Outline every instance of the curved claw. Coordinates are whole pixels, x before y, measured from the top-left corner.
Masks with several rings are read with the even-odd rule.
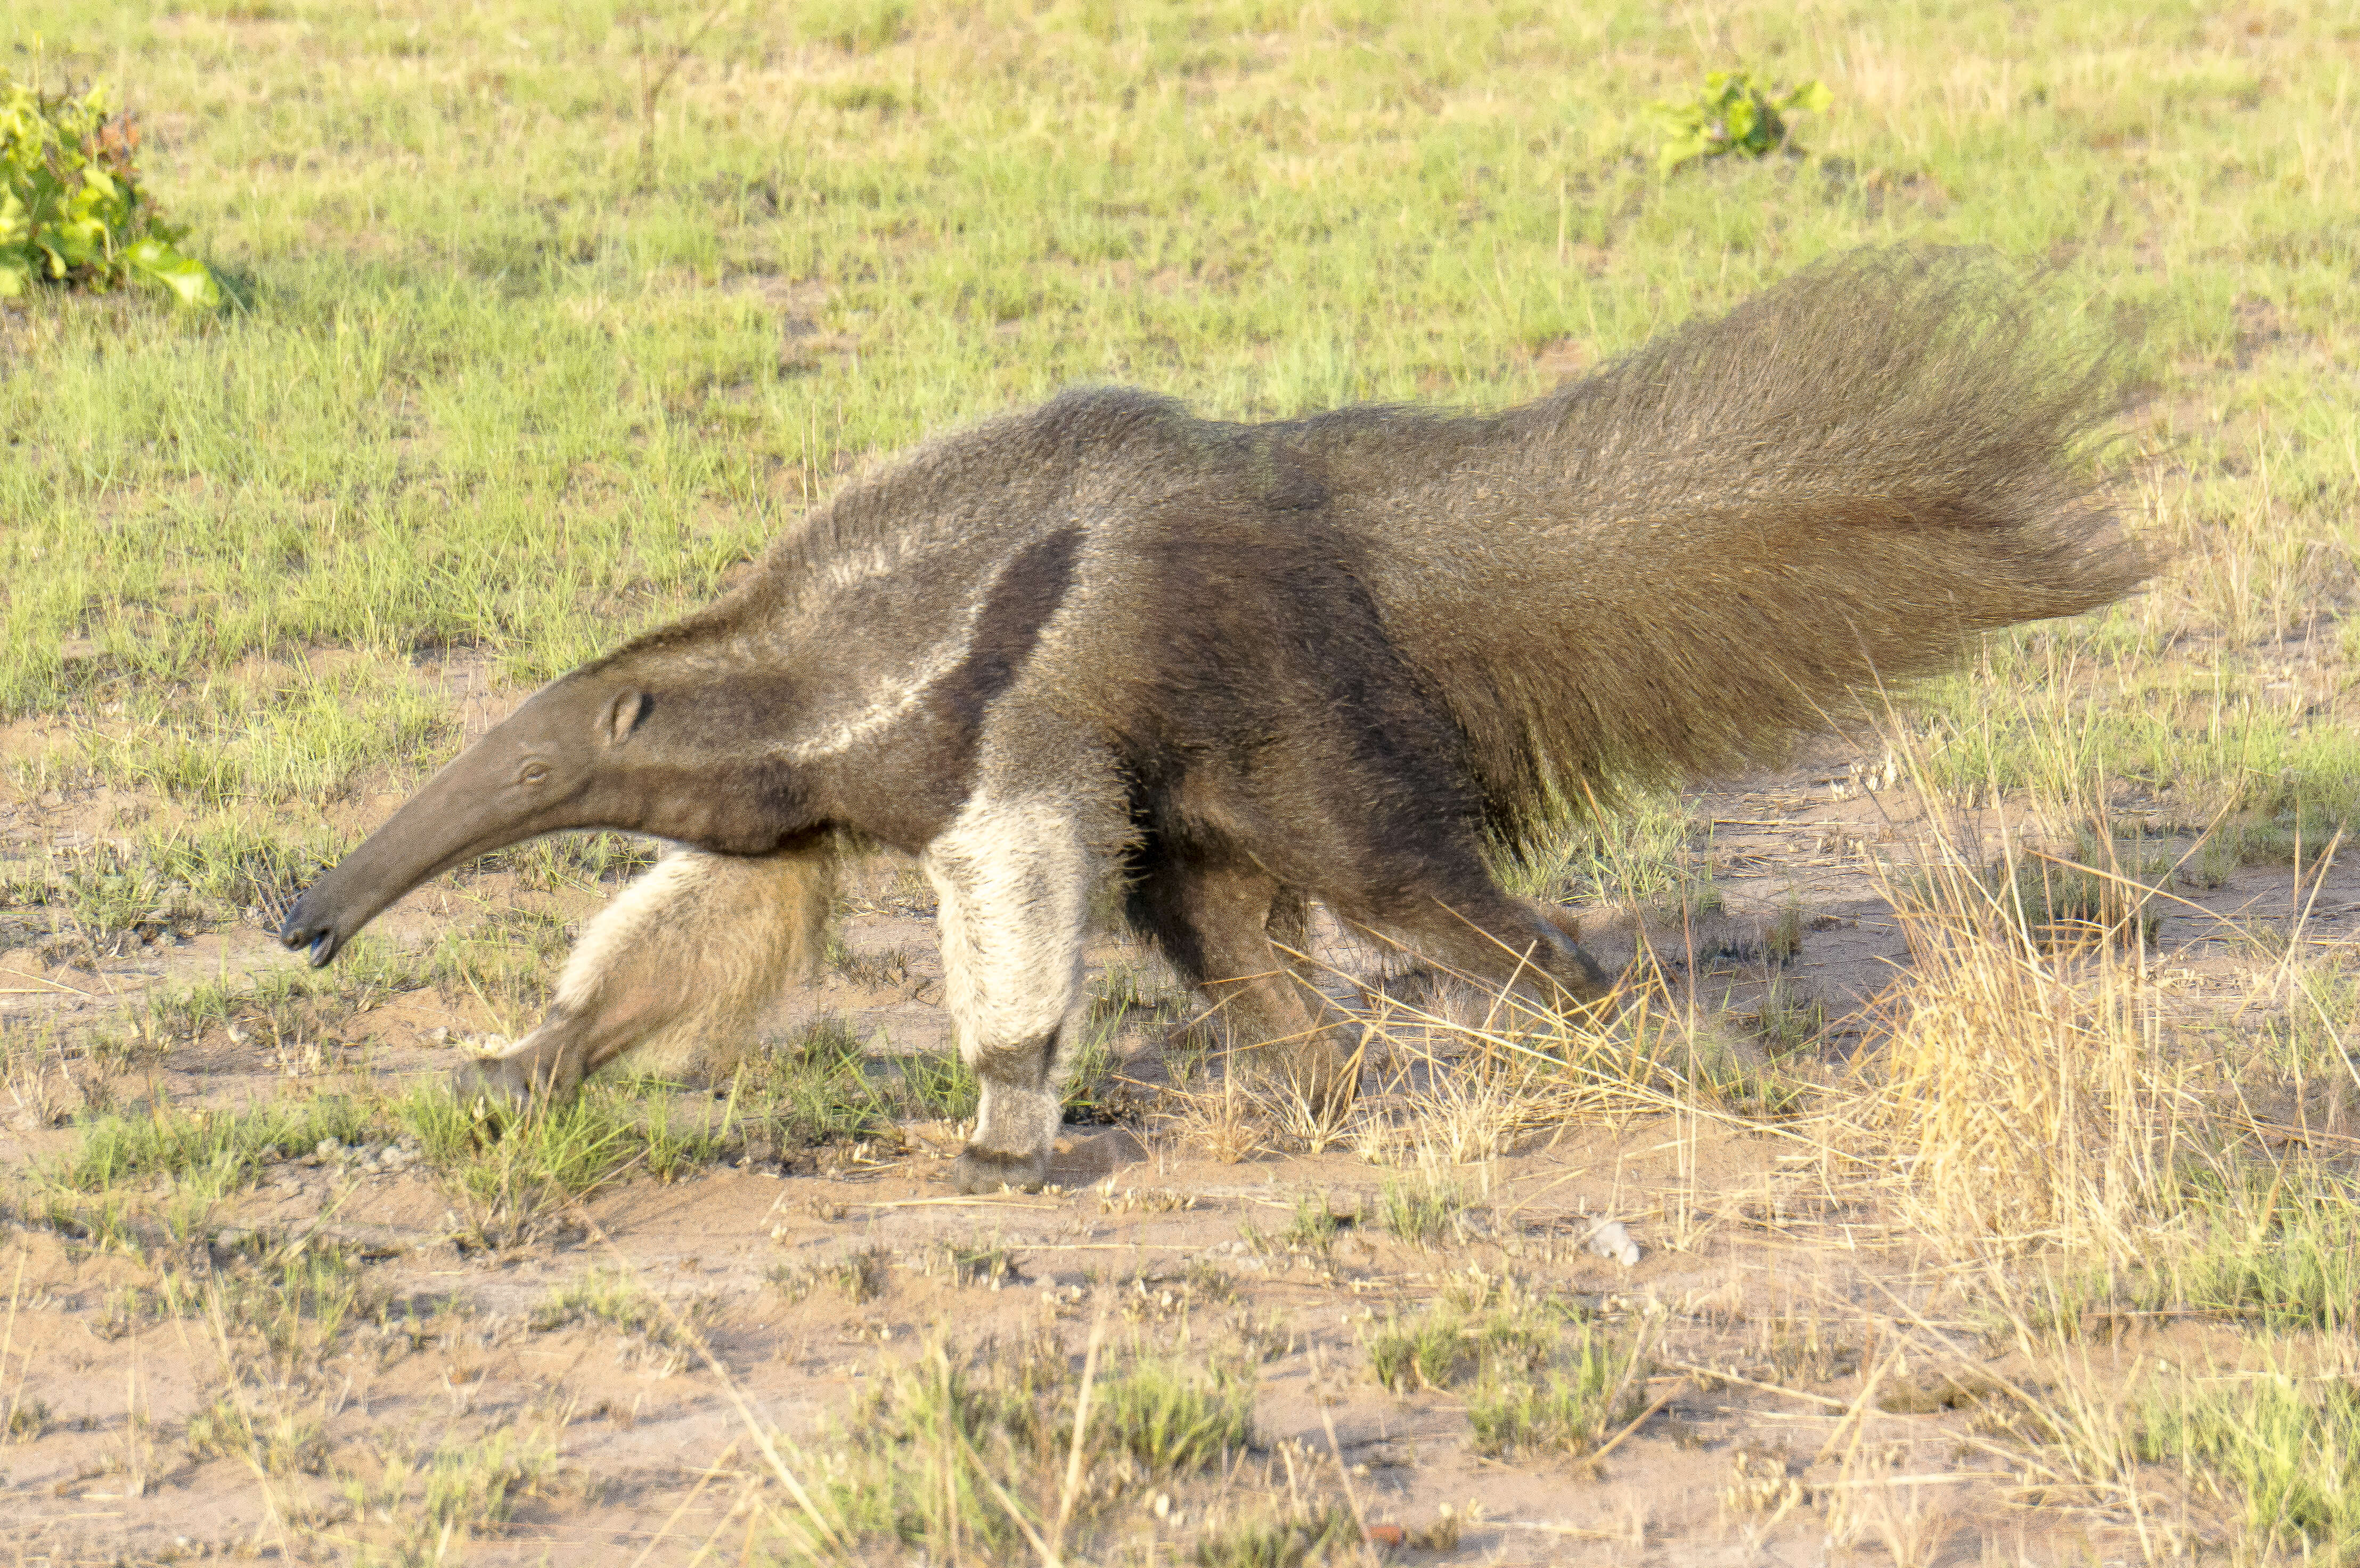
[[[1051,1153],[1046,1149],[1035,1153],[1011,1153],[979,1149],[970,1144],[958,1157],[951,1175],[955,1190],[965,1195],[990,1194],[1007,1188],[1027,1192],[1039,1191],[1046,1182]]]

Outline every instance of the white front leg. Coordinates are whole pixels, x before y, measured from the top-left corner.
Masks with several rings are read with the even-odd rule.
[[[997,799],[979,792],[926,850],[923,866],[937,893],[945,996],[962,1056],[979,1080],[980,1100],[976,1127],[954,1176],[963,1192],[996,1191],[1004,1184],[1029,1190],[1042,1185],[1061,1119],[1062,1091],[1078,1034],[1084,944],[1095,866],[1070,811],[1047,801]]]

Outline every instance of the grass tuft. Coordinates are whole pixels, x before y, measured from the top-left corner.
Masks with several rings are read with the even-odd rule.
[[[1088,1419],[1083,1424],[1080,1367],[1052,1341],[1035,1338],[961,1354],[938,1344],[889,1377],[844,1424],[833,1449],[823,1511],[840,1539],[921,1549],[941,1562],[979,1553],[996,1560],[1021,1554],[1047,1530],[1068,1528],[1084,1539],[1151,1486],[1216,1471],[1251,1443],[1252,1385],[1246,1373],[1133,1348],[1104,1358],[1089,1388]],[[1087,1479],[1078,1492],[1066,1483],[1076,1472]],[[1077,1442],[1082,1461],[1078,1473],[1071,1468]]]

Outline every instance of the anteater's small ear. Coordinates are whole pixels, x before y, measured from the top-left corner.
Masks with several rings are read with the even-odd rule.
[[[617,745],[628,739],[645,718],[652,704],[648,693],[636,690],[627,690],[612,699],[606,708],[601,724],[601,733],[608,745]]]

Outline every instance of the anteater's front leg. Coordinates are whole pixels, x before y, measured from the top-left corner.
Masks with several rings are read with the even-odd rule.
[[[537,1095],[570,1094],[586,1074],[628,1051],[637,1067],[665,1075],[725,1071],[748,1046],[759,1013],[795,972],[809,968],[823,939],[833,890],[832,856],[825,848],[757,858],[673,851],[617,897],[585,930],[562,974],[543,1021],[508,1053],[461,1068],[454,1086],[464,1098],[484,1095],[517,1105]]]
[[[937,892],[945,995],[962,1055],[980,1082],[980,1100],[975,1130],[957,1163],[954,1180],[963,1192],[1038,1188],[1043,1181],[1061,1118],[1062,1091],[1080,1028],[1083,953],[1094,864],[1069,814],[1053,803],[977,797],[926,852],[925,869]]]

